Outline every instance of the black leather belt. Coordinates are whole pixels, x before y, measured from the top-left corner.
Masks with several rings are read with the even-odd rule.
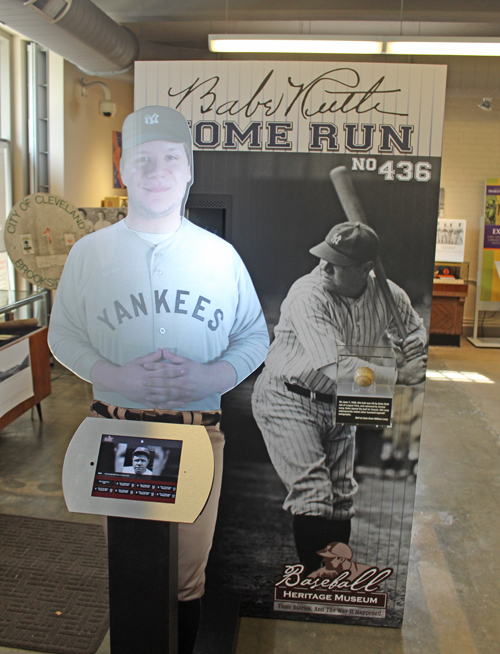
[[[132,420],[141,421],[170,423],[175,424],[200,424],[203,426],[216,426],[220,421],[220,411],[210,412],[186,411],[150,410],[133,409],[117,407],[95,399],[91,404],[91,410],[105,418]]]
[[[304,388],[298,385],[285,382],[286,388],[290,391],[297,394],[310,399],[313,401],[317,401],[325,403],[332,403],[335,397],[334,395],[317,392]]]

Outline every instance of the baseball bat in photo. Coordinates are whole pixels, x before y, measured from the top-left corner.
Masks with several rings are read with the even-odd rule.
[[[365,225],[370,226],[359,198],[354,188],[351,177],[345,166],[340,166],[330,170],[330,178],[336,191],[348,221],[365,223]],[[408,336],[408,332],[404,323],[389,286],[387,279],[380,257],[378,257],[374,264],[374,271],[382,293],[386,301],[399,333],[403,341]]]

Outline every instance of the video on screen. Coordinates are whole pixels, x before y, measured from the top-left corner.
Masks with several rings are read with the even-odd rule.
[[[103,434],[101,440],[92,492],[92,496],[147,501],[174,503],[176,498],[182,446],[182,441]]]

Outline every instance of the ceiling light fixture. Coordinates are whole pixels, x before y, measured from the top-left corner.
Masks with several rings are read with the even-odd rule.
[[[441,55],[464,56],[500,56],[500,39],[490,38],[482,38],[460,37],[455,38],[439,37],[415,37],[410,40],[406,37],[395,38],[391,37],[387,37],[387,46],[386,51],[388,54],[403,55]]]
[[[367,36],[343,35],[336,37],[324,35],[245,35],[223,34],[221,35],[209,35],[209,49],[213,52],[280,53],[357,54],[429,55],[478,56],[500,56],[500,39],[483,37],[412,37],[410,41],[407,36]]]
[[[317,53],[324,54],[328,53],[367,54],[378,54],[382,52],[383,42],[375,38],[349,37],[343,37],[336,39],[326,36],[280,35],[236,35],[226,34],[224,35],[209,35],[209,48],[212,52],[275,53]]]

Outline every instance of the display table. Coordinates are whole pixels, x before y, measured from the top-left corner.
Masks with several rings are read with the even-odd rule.
[[[41,327],[27,333],[21,333],[17,339],[7,344],[0,348],[0,352],[21,342],[27,340],[29,341],[29,351],[32,374],[34,394],[30,397],[8,411],[0,417],[0,429],[4,428],[14,420],[36,405],[41,420],[41,409],[40,402],[51,393],[50,366],[49,350],[47,340],[48,327]]]

